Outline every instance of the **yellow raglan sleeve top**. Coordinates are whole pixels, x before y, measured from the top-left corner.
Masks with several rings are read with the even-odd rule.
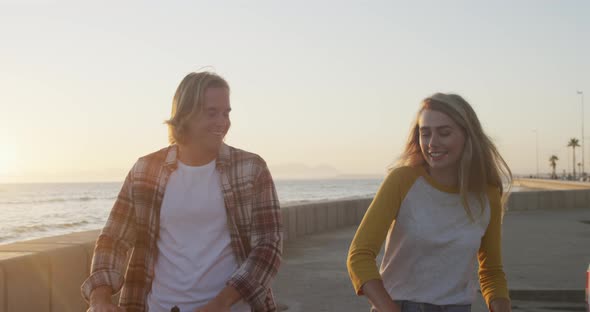
[[[397,218],[406,196],[418,178],[422,176],[431,184],[435,183],[423,168],[400,167],[390,172],[382,184],[365,214],[350,246],[347,261],[348,270],[354,289],[358,295],[362,295],[362,286],[368,281],[382,278],[376,263],[376,258],[390,230],[395,224]],[[482,293],[487,303],[496,298],[508,298],[508,293],[505,276],[503,271],[501,257],[501,215],[502,209],[500,199],[500,194],[497,188],[489,188],[487,193],[490,209],[490,220],[481,241],[477,257],[480,265],[479,275]],[[442,191],[449,191],[439,185],[434,187]],[[390,242],[387,244],[395,244],[398,242]]]

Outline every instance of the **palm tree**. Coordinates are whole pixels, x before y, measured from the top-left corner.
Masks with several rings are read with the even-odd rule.
[[[549,159],[550,165],[552,168],[552,173],[551,178],[553,179],[557,179],[556,170],[556,162],[559,160],[557,156],[556,155],[552,155]]]
[[[575,153],[575,148],[580,146],[579,144],[579,140],[576,138],[571,138],[567,145],[568,147],[572,147],[573,151],[573,175],[574,181],[576,178],[576,171],[575,166],[576,168]]]

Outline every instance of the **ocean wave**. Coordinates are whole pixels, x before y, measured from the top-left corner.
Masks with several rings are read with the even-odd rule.
[[[0,201],[0,205],[4,205],[33,204],[61,203],[64,202],[85,202],[99,200],[114,200],[118,197],[114,196],[104,197],[94,197],[82,196],[84,197],[70,198],[54,198],[37,200],[17,201]]]
[[[0,244],[9,243],[9,242],[18,241],[20,237],[21,236],[15,235],[7,234],[4,234],[0,235]]]
[[[90,223],[87,221],[78,221],[74,222],[55,224],[45,224],[31,225],[21,226],[16,228],[11,231],[13,233],[19,234],[39,232],[46,232],[55,230],[68,229],[86,225]]]
[[[364,199],[371,198],[375,196],[375,193],[369,193],[365,194],[348,196],[334,197],[319,198],[307,199],[289,200],[285,200],[281,201],[282,206],[283,205],[287,205],[302,204],[322,202],[331,201],[349,200],[360,199]]]

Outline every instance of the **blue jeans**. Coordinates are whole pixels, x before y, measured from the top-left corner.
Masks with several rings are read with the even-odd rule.
[[[471,312],[471,305],[436,305],[425,303],[420,303],[409,301],[395,301],[400,307],[402,312]]]

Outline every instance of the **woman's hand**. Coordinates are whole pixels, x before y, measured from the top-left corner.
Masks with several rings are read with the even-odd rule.
[[[490,311],[493,312],[511,312],[511,304],[509,299],[503,298],[497,298],[499,299],[495,299],[490,302]]]
[[[363,285],[362,289],[365,295],[378,312],[401,312],[400,308],[393,300],[390,296],[385,289],[381,280],[370,280]]]

